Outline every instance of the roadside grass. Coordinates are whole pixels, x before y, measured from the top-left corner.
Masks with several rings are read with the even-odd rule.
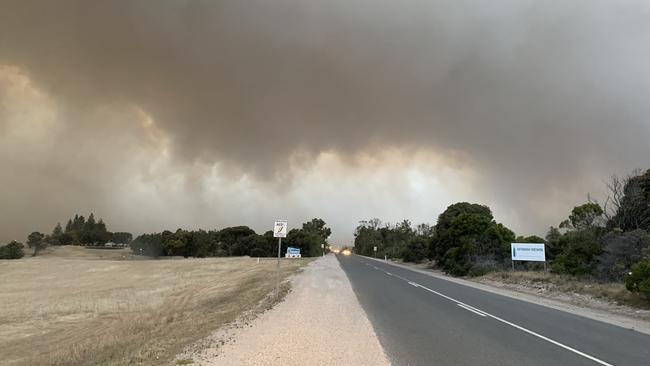
[[[204,337],[217,328],[236,319],[243,312],[259,306],[275,286],[275,260],[263,259],[258,263],[253,257],[135,261],[125,260],[108,260],[70,257],[67,252],[65,257],[47,256],[0,262],[0,363],[6,365],[149,365],[169,363],[184,346]],[[282,261],[281,279],[285,279],[300,270],[310,259]]]
[[[498,271],[489,273],[471,280],[482,282],[484,280],[500,282],[511,285],[520,286],[527,289],[561,293],[573,293],[590,296],[595,298],[602,299],[616,303],[642,309],[650,309],[650,302],[637,294],[629,291],[625,288],[624,284],[618,283],[600,283],[588,278],[580,278],[564,275],[532,271]]]

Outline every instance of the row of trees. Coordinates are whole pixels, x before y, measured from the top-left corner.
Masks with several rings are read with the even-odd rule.
[[[47,238],[47,242],[52,245],[103,245],[110,241],[116,243],[129,245],[132,240],[132,234],[124,232],[117,232],[113,233],[107,230],[107,226],[101,218],[97,221],[91,212],[87,220],[81,215],[75,215],[74,218],[69,219],[64,230],[59,222]]]
[[[179,229],[174,232],[165,231],[161,233],[145,234],[139,236],[130,244],[134,253],[150,256],[218,257],[233,256],[269,257],[277,256],[277,238],[273,238],[273,231],[268,231],[260,235],[247,226],[235,226],[213,231],[197,230],[191,231]],[[323,220],[315,218],[303,224],[301,228],[291,229],[283,241],[281,250],[284,254],[288,246],[300,248],[303,256],[316,256],[322,253],[321,245],[326,244],[331,231]]]
[[[534,236],[516,237],[513,231],[495,221],[489,207],[482,205],[463,202],[450,205],[439,217],[435,226],[421,224],[414,227],[408,220],[396,225],[384,224],[378,219],[362,221],[355,231],[355,251],[363,255],[375,255],[373,248],[377,246],[377,255],[414,262],[430,259],[438,267],[453,275],[478,275],[492,270],[510,267],[510,242],[533,242],[546,244],[546,255],[553,272],[579,276],[589,276],[602,281],[625,281],[629,290],[650,293],[650,169],[644,173],[638,171],[624,178],[613,177],[607,186],[610,194],[604,205],[589,199],[586,203],[574,208],[567,219],[555,227],[550,228],[545,238]]]
[[[132,234],[127,232],[112,232],[108,231],[105,223],[101,218],[97,221],[91,212],[87,220],[81,215],[75,215],[74,218],[69,219],[64,229],[58,222],[50,234],[43,234],[39,232],[32,232],[27,239],[27,246],[34,249],[33,256],[37,255],[39,251],[50,245],[88,245],[99,246],[104,245],[109,241],[114,243],[126,245],[130,244],[132,240]],[[24,255],[23,248],[23,244],[15,241],[0,248],[0,259],[15,259],[20,258]]]
[[[433,259],[438,266],[450,274],[460,276],[470,274],[475,274],[488,268],[503,266],[510,253],[510,243],[515,240],[515,234],[502,224],[495,222],[488,206],[462,202],[450,206],[440,215],[435,226],[424,224],[413,227],[408,220],[396,225],[382,225],[379,219],[375,219],[361,222],[355,233],[355,252],[365,255],[373,255],[375,246],[380,257],[400,258],[406,261],[417,262],[426,259]]]

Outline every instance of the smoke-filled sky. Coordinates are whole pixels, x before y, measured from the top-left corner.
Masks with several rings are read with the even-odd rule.
[[[543,234],[549,226],[559,223],[574,205],[604,194],[603,182],[612,174],[624,174],[635,168],[648,168],[650,153],[650,4],[645,0],[446,0],[393,0],[69,1],[0,1],[0,241],[23,240],[31,230],[50,231],[56,222],[92,211],[107,221],[111,230],[139,233],[179,228],[218,228],[230,225],[249,225],[260,233],[270,229],[275,218],[287,218],[294,227],[311,217],[322,217],[333,229],[332,243],[348,244],[359,220],[377,217],[385,221],[434,222],[447,205],[461,200],[490,205],[497,219],[521,234]]]

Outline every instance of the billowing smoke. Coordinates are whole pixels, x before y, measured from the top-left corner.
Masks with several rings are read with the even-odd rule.
[[[650,5],[643,0],[613,1],[421,1],[342,0],[338,1],[20,1],[3,1],[0,5],[0,166],[3,178],[0,188],[0,239],[20,238],[33,229],[44,230],[75,212],[95,211],[109,221],[135,232],[178,226],[215,226],[244,223],[262,231],[275,216],[289,216],[296,221],[318,215],[333,223],[337,239],[349,239],[356,221],[371,216],[433,222],[443,206],[458,200],[474,200],[492,205],[498,218],[521,232],[543,234],[544,228],[561,220],[569,207],[585,199],[587,193],[601,194],[603,178],[648,165],[650,94]]]

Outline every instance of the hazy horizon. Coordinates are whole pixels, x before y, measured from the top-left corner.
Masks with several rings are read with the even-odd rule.
[[[643,1],[503,1],[487,3],[476,0],[435,1],[230,1],[55,1],[3,1],[0,5],[0,172],[0,243],[15,239],[23,242],[31,231],[47,232],[77,213],[102,217],[112,230],[139,233],[180,228],[218,228],[244,224],[261,233],[271,229],[274,219],[287,219],[293,228],[314,217],[323,218],[333,230],[333,244],[350,244],[358,221],[374,218],[393,223],[406,219],[433,224],[446,206],[462,200],[491,206],[495,219],[522,235],[541,234],[564,219],[572,208],[591,196],[602,201],[608,176],[648,168],[650,126],[645,98],[650,90],[650,3]]]

